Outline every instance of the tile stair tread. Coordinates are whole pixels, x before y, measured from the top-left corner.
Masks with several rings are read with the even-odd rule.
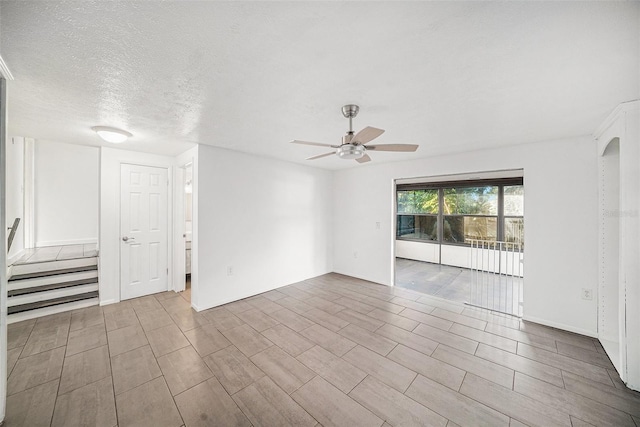
[[[38,272],[15,275],[11,276],[8,281],[11,282],[26,279],[30,279],[40,277],[44,277],[64,274],[95,270],[99,269],[97,265],[86,265],[88,266],[75,267],[63,269],[42,271]]]
[[[52,290],[59,289],[81,285],[96,283],[98,283],[98,277],[94,277],[92,278],[82,279],[70,281],[56,283],[34,287],[25,288],[8,291],[8,297],[10,298],[16,296]]]
[[[93,291],[87,293],[76,295],[67,296],[54,299],[26,304],[21,305],[8,308],[8,314],[10,315],[16,313],[33,310],[41,308],[64,304],[67,303],[72,302],[98,297],[98,291]]]

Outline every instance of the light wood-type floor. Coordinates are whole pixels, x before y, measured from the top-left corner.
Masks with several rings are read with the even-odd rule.
[[[488,426],[640,426],[640,394],[625,388],[597,340],[440,300],[404,289],[387,287],[335,274],[329,274],[196,314],[185,299],[171,291],[103,307],[95,307],[9,325],[7,426],[208,426],[219,425],[312,426],[379,426],[383,425]]]

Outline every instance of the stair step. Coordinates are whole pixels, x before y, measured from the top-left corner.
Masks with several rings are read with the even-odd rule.
[[[96,264],[92,265],[89,265],[72,267],[63,269],[40,271],[22,274],[15,275],[15,274],[10,277],[9,282],[19,281],[26,279],[38,278],[54,276],[59,275],[65,275],[71,273],[90,271],[97,270],[97,265]]]
[[[34,286],[30,287],[17,289],[8,291],[9,300],[18,296],[55,290],[60,289],[75,287],[79,285],[96,284],[97,286],[98,282],[97,277],[92,277],[76,280],[72,280],[38,286]]]
[[[34,277],[44,276],[51,272],[91,266],[97,266],[98,261],[97,257],[89,257],[87,258],[71,259],[65,260],[40,262],[34,263],[13,265],[10,269],[10,274],[12,277],[25,278],[25,276]]]
[[[7,307],[9,308],[22,306],[34,303],[46,303],[49,301],[55,301],[59,299],[84,294],[95,291],[97,292],[99,288],[97,282],[86,284],[80,284],[73,286],[31,293],[28,293],[7,298]]]
[[[96,290],[81,294],[69,295],[43,301],[39,301],[16,306],[8,307],[8,313],[10,316],[14,314],[19,313],[36,310],[38,310],[49,307],[60,306],[79,301],[91,299],[95,298],[98,299],[98,291],[96,285]],[[69,306],[59,311],[66,311],[66,309],[74,309],[78,307],[71,308]],[[36,317],[42,316],[41,314]]]
[[[35,308],[27,311],[17,312],[7,316],[7,323],[11,324],[27,320],[63,312],[99,305],[99,299],[97,295],[94,297],[48,306],[41,308]]]
[[[12,291],[26,290],[48,285],[57,284],[87,279],[98,278],[98,273],[97,269],[93,268],[90,270],[76,272],[31,278],[16,279],[15,277],[7,283],[7,289],[10,296]]]

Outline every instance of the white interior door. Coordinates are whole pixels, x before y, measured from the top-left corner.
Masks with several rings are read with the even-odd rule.
[[[121,164],[121,234],[120,238],[121,250],[120,262],[121,276],[121,300],[128,299],[168,290],[168,220],[167,216],[168,180],[168,173],[167,169],[135,165]]]

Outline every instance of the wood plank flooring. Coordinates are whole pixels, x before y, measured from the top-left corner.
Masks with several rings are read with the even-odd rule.
[[[198,313],[179,294],[167,292],[103,307],[94,307],[9,325],[7,426],[214,426],[419,426],[640,426],[640,393],[626,389],[595,339],[440,300],[411,290],[387,287],[336,274],[328,274]]]

